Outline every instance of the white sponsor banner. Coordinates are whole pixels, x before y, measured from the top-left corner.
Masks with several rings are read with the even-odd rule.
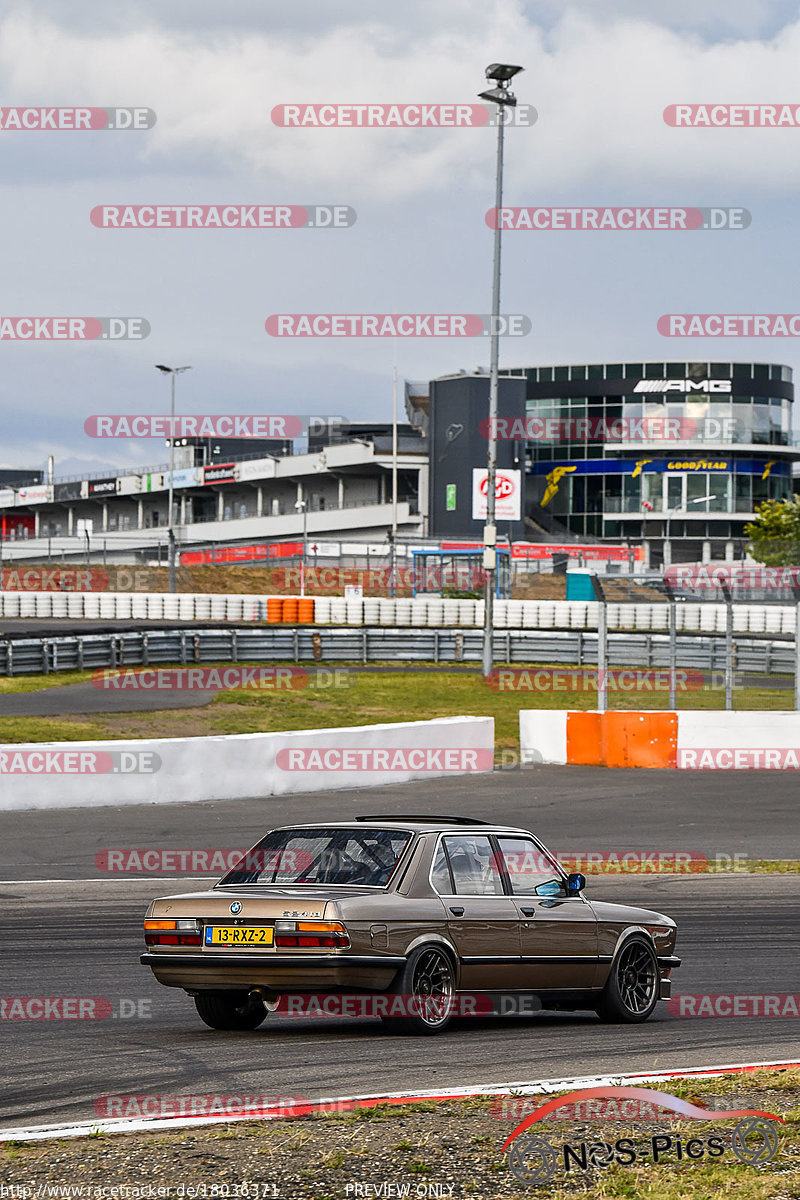
[[[17,493],[18,497],[18,503],[26,505],[31,504],[45,503],[52,500],[52,488],[48,485],[36,485],[31,487],[20,488]]]
[[[11,507],[15,505],[16,501],[16,494],[13,489],[4,489],[0,491],[0,507]]]
[[[180,488],[194,486],[200,482],[200,471],[195,467],[190,467],[173,471],[173,488]],[[169,479],[169,473],[167,473],[167,483]]]
[[[341,543],[341,553],[344,555],[356,556],[377,555],[385,555],[390,554],[390,546],[386,543]]]
[[[276,471],[276,463],[273,457],[240,462],[238,468],[238,477],[240,481],[244,480],[275,477]]]
[[[495,520],[520,520],[521,510],[522,474],[520,470],[497,470],[495,484]],[[476,520],[485,520],[487,515],[487,498],[488,470],[475,468],[472,473],[473,485],[472,518]]]
[[[137,475],[130,475],[126,476],[122,476],[118,478],[118,493],[122,495],[137,493],[141,491],[142,481],[141,476]]]

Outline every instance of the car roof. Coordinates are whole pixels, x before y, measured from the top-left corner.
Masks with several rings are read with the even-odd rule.
[[[291,829],[343,829],[364,830],[372,828],[397,828],[401,830],[420,833],[444,831],[465,834],[512,833],[529,835],[530,831],[519,827],[475,821],[467,823],[456,818],[397,817],[388,816],[384,817],[357,818],[347,821],[322,821],[275,826],[273,831]]]

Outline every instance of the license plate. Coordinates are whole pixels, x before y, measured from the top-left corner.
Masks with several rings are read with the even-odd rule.
[[[208,926],[205,930],[205,945],[222,945],[226,946],[255,945],[272,945],[274,938],[274,930],[272,926],[246,927],[220,926]]]

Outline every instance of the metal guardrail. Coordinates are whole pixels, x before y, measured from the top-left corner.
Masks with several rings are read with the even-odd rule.
[[[380,627],[221,627],[142,631],[0,640],[0,674],[8,676],[118,667],[226,662],[390,663],[399,665],[420,662],[454,664],[482,661],[482,635],[481,629]],[[497,630],[494,636],[494,661],[499,664],[597,665],[598,658],[598,633],[572,632]],[[667,634],[609,633],[607,666],[668,669],[670,665],[670,640]],[[796,666],[794,641],[735,639],[733,668],[739,672],[793,675]],[[721,635],[677,636],[675,666],[708,672],[726,670],[726,641]]]

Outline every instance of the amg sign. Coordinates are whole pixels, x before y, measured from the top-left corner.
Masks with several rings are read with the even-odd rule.
[[[662,380],[640,380],[635,384],[634,393],[648,392],[705,393],[731,393],[732,387],[732,381],[719,379],[715,380],[682,380],[678,379]]]

